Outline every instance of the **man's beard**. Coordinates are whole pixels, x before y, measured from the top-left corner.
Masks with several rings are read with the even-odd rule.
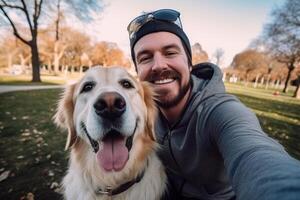
[[[189,89],[191,85],[191,78],[188,83],[187,83],[181,87],[177,96],[172,99],[167,100],[162,102],[158,100],[156,100],[157,105],[162,108],[165,109],[167,109],[177,105],[182,99],[185,96]]]
[[[190,75],[190,80],[184,85],[180,86],[178,94],[174,98],[161,101],[159,100],[159,96],[164,96],[168,94],[159,94],[161,95],[157,96],[156,101],[157,105],[162,108],[167,109],[177,105],[187,93],[191,85],[191,77]],[[154,83],[155,80],[163,78],[172,78],[177,79],[180,85],[182,80],[181,75],[175,71],[167,70],[163,70],[165,71],[155,72],[151,74],[150,75],[148,79],[147,77],[147,81]]]

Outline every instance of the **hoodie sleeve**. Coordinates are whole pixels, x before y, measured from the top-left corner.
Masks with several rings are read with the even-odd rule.
[[[263,132],[256,116],[251,111],[238,101],[228,101],[220,104],[212,111],[208,119],[208,130],[212,130],[211,135],[219,150],[223,158],[226,169],[238,199],[247,200],[271,200],[275,199],[296,200],[300,200],[300,162],[290,156],[278,142],[269,137]]]

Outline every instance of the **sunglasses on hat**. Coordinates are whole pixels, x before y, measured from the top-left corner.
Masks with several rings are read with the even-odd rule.
[[[129,34],[130,39],[134,38],[136,33],[142,26],[148,22],[153,20],[164,21],[169,22],[175,24],[181,28],[182,30],[182,26],[180,18],[180,14],[178,11],[170,9],[161,9],[156,11],[147,13],[139,16],[132,20],[129,24],[127,28],[127,30]]]

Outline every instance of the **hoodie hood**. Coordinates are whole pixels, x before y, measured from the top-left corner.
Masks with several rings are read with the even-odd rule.
[[[225,94],[225,88],[224,84],[222,80],[222,72],[218,66],[208,62],[206,63],[201,63],[193,66],[191,73],[192,90],[191,91],[190,97],[185,110],[182,114],[180,119],[173,125],[179,126],[183,123],[184,124],[188,120],[191,113],[195,111],[197,107],[211,97],[216,95]]]
[[[211,63],[201,63],[194,66],[192,72],[190,73],[196,77],[191,76],[193,77],[193,86],[192,93],[203,91],[203,95],[202,93],[203,98],[213,95],[217,93],[224,93],[225,91],[225,87],[222,80],[223,75],[219,67],[218,66]],[[206,83],[205,85],[201,85],[201,79],[205,81]],[[197,77],[196,79],[194,78]]]

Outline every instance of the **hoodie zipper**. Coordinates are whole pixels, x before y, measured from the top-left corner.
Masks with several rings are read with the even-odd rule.
[[[169,151],[173,160],[175,163],[181,174],[181,168],[175,157],[174,153],[172,149],[171,138],[172,134],[171,129],[170,130],[168,126],[168,133],[167,131],[163,138],[163,143],[164,145],[166,139],[168,143],[168,145]]]

